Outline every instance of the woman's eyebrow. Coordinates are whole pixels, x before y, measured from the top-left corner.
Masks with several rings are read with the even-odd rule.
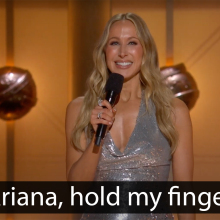
[[[120,39],[117,37],[112,37],[107,40],[116,39]]]
[[[118,37],[112,37],[107,40],[115,39],[120,40],[120,38]],[[135,39],[140,40],[136,37],[128,37],[127,39],[129,40],[134,38]]]
[[[137,37],[130,37],[127,39],[134,39],[132,38],[139,40]]]

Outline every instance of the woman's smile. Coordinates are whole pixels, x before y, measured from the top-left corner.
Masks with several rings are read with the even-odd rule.
[[[131,67],[132,63],[133,62],[127,61],[116,61],[115,64],[116,62],[116,67],[120,69],[127,69]]]

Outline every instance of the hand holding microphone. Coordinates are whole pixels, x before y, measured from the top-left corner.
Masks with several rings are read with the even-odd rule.
[[[105,89],[106,93],[105,101],[106,99],[110,104],[112,106],[114,105],[116,100],[122,89],[124,78],[122,75],[115,73],[111,73],[107,81]],[[99,124],[97,129],[96,134],[95,144],[96,146],[100,146],[101,141],[104,137],[106,132],[107,126],[106,124]]]
[[[116,111],[115,111],[107,100],[101,100],[101,104],[100,102],[92,111],[90,123],[91,123],[95,132],[96,132],[99,124],[104,124],[108,126],[112,126],[114,119],[114,118]]]
[[[112,107],[115,103],[116,100],[122,89],[124,78],[122,75],[115,73],[111,73],[107,81],[105,89],[106,93],[106,96],[104,101],[102,101],[102,106],[104,107],[98,106],[94,109],[93,108],[91,119],[91,123],[93,127],[96,132],[95,145],[100,146],[101,141],[104,137],[106,132],[107,126],[111,126],[111,125],[113,121],[112,120],[115,114],[115,112],[112,108]],[[95,124],[99,123],[97,128]]]

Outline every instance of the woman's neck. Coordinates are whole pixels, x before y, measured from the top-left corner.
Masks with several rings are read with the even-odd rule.
[[[121,101],[126,102],[130,100],[137,99],[141,98],[141,84],[139,79],[139,75],[136,76],[130,80],[126,82],[124,82],[122,90],[120,96]]]

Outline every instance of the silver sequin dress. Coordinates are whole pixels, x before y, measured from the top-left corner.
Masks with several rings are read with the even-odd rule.
[[[171,159],[170,145],[159,129],[157,124],[154,105],[149,100],[149,108],[151,109],[150,113],[146,112],[145,98],[142,91],[142,98],[137,119],[136,124],[125,149],[123,153],[115,145],[110,133],[108,132],[105,137],[102,148],[102,151],[96,173],[95,181],[168,181]],[[117,213],[113,214],[83,214],[81,220],[154,220],[169,220],[173,219],[172,214],[136,214],[122,213],[120,214]]]

